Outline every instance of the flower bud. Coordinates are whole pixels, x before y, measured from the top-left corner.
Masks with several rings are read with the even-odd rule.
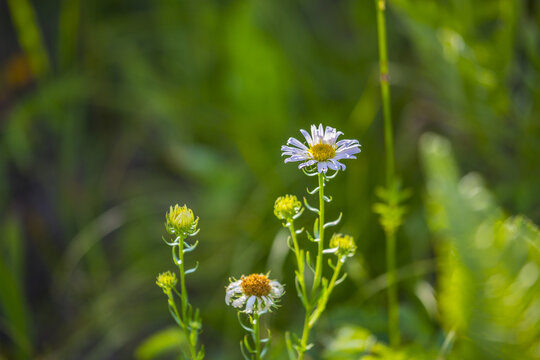
[[[177,204],[173,207],[171,206],[169,211],[166,215],[166,228],[169,233],[184,237],[188,236],[193,235],[198,231],[197,227],[199,218],[195,218],[195,217],[191,209],[190,209],[185,205],[181,207]]]
[[[162,273],[157,276],[156,283],[158,286],[162,288],[165,293],[169,292],[172,288],[174,288],[177,283],[177,278],[175,274],[168,271],[166,272]]]
[[[291,220],[296,215],[300,213],[302,209],[302,205],[295,195],[286,195],[277,198],[275,202],[274,209],[274,213],[277,218],[281,220]]]
[[[340,234],[334,234],[330,241],[330,248],[337,248],[336,255],[340,258],[347,257],[351,257],[355,254],[357,247],[352,236]]]

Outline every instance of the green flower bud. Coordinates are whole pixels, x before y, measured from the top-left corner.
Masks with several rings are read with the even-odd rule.
[[[173,288],[174,288],[177,283],[177,278],[175,274],[169,271],[157,275],[156,284],[163,289],[164,292],[167,293]]]
[[[193,235],[198,231],[197,227],[199,218],[195,218],[195,217],[191,209],[190,209],[185,205],[181,207],[177,204],[173,207],[171,206],[169,211],[166,215],[166,228],[169,233],[184,237],[188,236]]]
[[[302,205],[295,195],[286,195],[277,198],[275,202],[274,209],[274,213],[277,218],[281,220],[291,220],[296,215],[300,213],[302,209]]]
[[[351,257],[355,254],[357,247],[352,236],[340,234],[334,234],[330,241],[330,248],[337,248],[336,255],[340,258],[347,257]]]

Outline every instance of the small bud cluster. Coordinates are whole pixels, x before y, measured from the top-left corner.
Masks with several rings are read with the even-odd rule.
[[[352,236],[340,234],[334,234],[330,241],[330,248],[338,248],[336,253],[339,258],[346,257],[351,257],[355,254],[357,247]]]
[[[277,198],[275,202],[274,209],[274,213],[277,218],[281,220],[290,220],[302,210],[302,205],[295,195],[286,195]]]
[[[156,284],[163,289],[164,292],[167,292],[174,288],[177,283],[177,278],[175,274],[169,271],[157,275]]]

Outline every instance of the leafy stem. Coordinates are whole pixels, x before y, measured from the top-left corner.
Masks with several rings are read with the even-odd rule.
[[[180,293],[175,288],[174,290],[180,299],[181,309],[180,313],[179,313],[175,303],[173,295],[171,291],[167,294],[169,298],[169,304],[171,311],[171,313],[183,331],[188,342],[191,359],[200,359],[204,358],[204,350],[197,351],[197,346],[199,326],[200,321],[198,311],[196,311],[194,315],[191,307],[188,302],[188,296],[186,286],[185,277],[187,273],[185,269],[184,260],[184,254],[186,251],[190,251],[191,247],[185,243],[185,238],[178,235],[172,247],[172,252],[173,260],[178,267],[180,276]],[[186,245],[186,250],[184,247]]]
[[[261,351],[260,330],[260,316],[258,312],[255,312],[252,324],[253,324],[253,331],[255,347],[255,359],[258,360],[262,359],[261,355]]]
[[[240,341],[240,346],[242,354],[245,360],[262,360],[268,348],[270,340],[270,333],[268,330],[268,337],[264,339],[261,339],[260,332],[260,316],[261,314],[257,308],[253,313],[253,315],[249,315],[249,326],[244,324],[241,318],[241,312],[238,312],[238,319],[242,328],[251,334],[251,343],[248,339],[248,335],[244,336],[243,341]]]
[[[318,183],[319,201],[318,240],[318,251],[316,260],[315,275],[313,283],[312,292],[312,296],[315,296],[321,281],[322,276],[323,264],[324,237],[324,214],[325,216],[324,206],[325,202],[324,197],[324,183],[325,181],[323,173],[318,173]]]

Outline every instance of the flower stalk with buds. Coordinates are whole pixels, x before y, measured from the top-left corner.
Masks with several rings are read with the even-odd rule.
[[[193,268],[185,270],[184,257],[185,253],[193,251],[198,244],[198,241],[192,244],[186,241],[188,237],[194,236],[199,232],[198,225],[198,216],[196,219],[191,209],[184,206],[175,205],[174,207],[171,206],[169,211],[166,215],[166,219],[165,228],[169,234],[176,237],[171,241],[167,241],[164,237],[163,241],[171,247],[173,261],[178,267],[180,278],[180,292],[175,288],[178,281],[175,274],[168,271],[159,275],[157,279],[156,283],[168,297],[168,304],[171,315],[184,333],[189,347],[189,358],[195,360],[202,360],[204,357],[204,345],[198,349],[198,336],[201,330],[201,321],[198,309],[194,311],[192,306],[189,304],[185,278],[187,275],[196,271],[198,266],[198,261]],[[180,299],[180,312],[177,307],[174,294]]]
[[[330,242],[329,247],[325,249],[325,230],[330,227],[338,225],[341,219],[342,213],[335,221],[325,222],[325,203],[331,202],[332,198],[326,195],[324,190],[327,182],[335,177],[340,170],[345,170],[346,166],[339,161],[347,159],[356,159],[355,154],[360,153],[360,145],[357,140],[337,140],[342,133],[334,128],[311,125],[311,134],[301,129],[307,145],[294,138],[289,138],[286,145],[281,148],[283,156],[289,156],[284,162],[301,162],[299,167],[307,176],[318,176],[318,186],[312,190],[307,190],[309,195],[318,194],[319,208],[311,206],[305,197],[304,202],[305,207],[317,215],[313,228],[313,235],[306,231],[307,238],[316,244],[317,248],[314,264],[308,251],[301,247],[297,237],[304,229],[295,230],[294,221],[304,212],[301,204],[295,196],[289,195],[277,199],[274,208],[274,213],[279,220],[284,220],[283,226],[289,229],[290,235],[288,242],[289,247],[295,255],[297,266],[295,283],[298,294],[305,309],[305,319],[301,338],[293,338],[287,333],[286,340],[290,358],[300,360],[304,359],[304,354],[313,346],[308,343],[311,330],[326,307],[327,301],[335,286],[345,279],[346,274],[340,277],[342,266],[348,256],[352,256],[356,248],[351,236],[335,235]],[[333,269],[333,274],[330,280],[324,277],[324,254],[333,253],[339,257],[336,263],[329,261],[329,267]],[[305,263],[313,273],[312,288],[308,289],[305,274]],[[333,174],[329,176],[329,170],[334,170]]]

